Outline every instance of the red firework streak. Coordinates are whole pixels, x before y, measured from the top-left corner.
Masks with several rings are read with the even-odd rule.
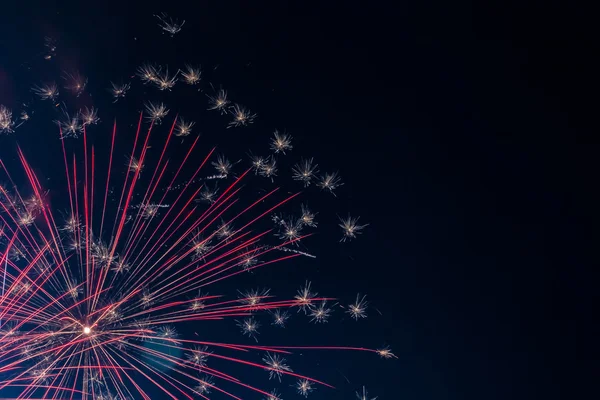
[[[224,389],[235,387],[275,399],[268,392],[227,373],[193,360],[213,359],[288,376],[331,387],[327,383],[294,372],[285,365],[256,363],[225,354],[250,351],[268,354],[286,354],[299,349],[359,350],[393,356],[388,350],[339,347],[289,347],[229,344],[179,338],[169,326],[186,322],[251,316],[257,313],[300,306],[298,299],[277,300],[267,294],[227,301],[218,295],[191,295],[212,284],[256,268],[269,266],[300,255],[278,252],[281,248],[304,239],[308,234],[273,246],[264,244],[272,229],[261,229],[259,223],[299,194],[275,200],[279,193],[277,187],[241,207],[240,195],[249,170],[236,177],[204,211],[194,202],[203,187],[201,175],[215,149],[211,150],[193,167],[198,137],[191,145],[171,178],[167,179],[169,165],[173,165],[167,154],[177,119],[172,124],[149,179],[142,175],[154,126],[142,134],[142,118],[140,114],[125,178],[112,176],[118,125],[113,125],[105,182],[98,182],[96,151],[83,130],[83,169],[76,155],[68,156],[63,139],[62,148],[70,209],[66,225],[59,225],[39,179],[19,147],[18,154],[28,185],[16,185],[1,159],[0,164],[11,186],[0,186],[0,237],[2,241],[0,265],[4,266],[2,296],[0,300],[0,391],[19,392],[17,399],[107,399],[109,392],[121,399],[132,398],[150,399],[148,384],[173,399],[205,398],[210,389],[237,400],[241,398]],[[160,344],[161,348],[191,351],[192,357],[182,358],[143,344],[149,341]],[[122,185],[116,209],[109,205],[111,183]],[[248,258],[265,260],[244,269],[241,264]],[[225,234],[224,229],[235,223],[240,227]],[[309,303],[333,299],[314,296]],[[185,171],[195,171],[189,178],[181,177]],[[27,199],[21,195],[24,191],[32,194]],[[199,245],[205,250],[197,257]],[[168,207],[158,208],[169,200]],[[182,188],[172,196],[175,187]],[[168,372],[158,366],[169,366]],[[110,239],[102,242],[103,234]]]

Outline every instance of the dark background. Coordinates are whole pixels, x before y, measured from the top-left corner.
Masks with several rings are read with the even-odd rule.
[[[360,355],[322,355],[320,369],[340,365],[351,385],[332,372],[338,392],[316,391],[312,398],[349,398],[364,384],[378,399],[490,399],[563,397],[582,398],[590,379],[598,376],[597,353],[583,344],[583,337],[597,337],[598,329],[591,323],[598,287],[587,271],[596,230],[589,213],[596,206],[598,140],[590,79],[592,68],[591,25],[584,10],[567,10],[554,1],[508,3],[426,2],[373,6],[351,2],[302,2],[292,6],[278,2],[201,2],[187,3],[147,1],[130,5],[67,1],[61,7],[9,5],[3,10],[0,39],[0,98],[5,104],[14,99],[17,60],[28,58],[46,35],[56,36],[75,65],[88,65],[86,74],[111,79],[133,71],[143,61],[167,62],[197,61],[244,104],[266,116],[268,127],[286,127],[298,140],[298,147],[331,168],[339,168],[346,183],[336,203],[343,214],[349,210],[371,224],[363,236],[349,247],[330,241],[319,250],[320,264],[306,278],[321,280],[320,288],[349,298],[359,290],[368,294],[372,305],[369,320],[352,332],[332,327],[323,334],[337,335],[344,344],[360,342],[368,346],[390,345],[399,359],[383,361]],[[162,11],[187,20],[181,33],[172,39],[159,33],[152,15]],[[331,214],[336,212],[329,202],[322,207]]]

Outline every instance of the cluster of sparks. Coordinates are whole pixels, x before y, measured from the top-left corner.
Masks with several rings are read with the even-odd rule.
[[[65,164],[71,208],[69,217],[62,223],[45,201],[46,194],[23,153],[18,153],[33,195],[28,198],[15,188],[0,187],[2,235],[5,246],[1,261],[5,266],[4,294],[1,299],[0,373],[14,373],[0,384],[0,388],[23,387],[23,397],[43,392],[43,399],[77,393],[94,399],[115,394],[124,398],[147,395],[134,378],[140,374],[173,398],[201,397],[213,391],[232,395],[219,387],[217,380],[227,381],[268,396],[273,394],[206,366],[209,359],[219,359],[267,370],[270,378],[295,377],[298,392],[306,396],[318,386],[328,384],[294,372],[283,356],[294,349],[287,347],[251,346],[180,339],[174,325],[183,322],[245,317],[238,321],[242,333],[256,339],[260,326],[254,315],[263,311],[272,314],[274,326],[283,327],[290,315],[286,309],[297,308],[316,322],[326,322],[333,309],[326,304],[332,300],[313,293],[309,281],[292,300],[275,300],[268,289],[244,291],[237,300],[227,300],[215,295],[194,294],[204,287],[244,271],[294,258],[296,254],[279,256],[275,249],[301,240],[302,236],[290,235],[277,246],[260,245],[269,231],[252,232],[258,222],[292,199],[294,195],[276,201],[264,210],[259,206],[278,195],[276,189],[259,198],[241,212],[227,217],[227,212],[237,200],[246,171],[191,222],[186,216],[195,208],[193,201],[201,189],[189,186],[180,192],[169,207],[159,207],[166,199],[158,190],[164,176],[155,173],[145,191],[143,206],[129,206],[139,183],[140,166],[148,154],[145,146],[138,157],[131,157],[121,196],[122,210],[111,216],[106,207],[108,192],[93,195],[95,188],[107,188],[107,184],[92,181],[98,174],[89,156],[95,152],[84,140],[84,168],[75,161]],[[222,355],[209,349],[225,350],[257,350],[264,353],[262,364]],[[169,348],[186,349],[186,357],[179,358],[143,345],[145,341],[158,342]],[[358,296],[356,302],[348,307],[348,313],[355,319],[366,316],[366,301]],[[152,126],[143,138],[140,118],[136,138],[148,144]],[[166,376],[156,365],[173,365],[173,376]],[[99,237],[112,226],[111,241],[104,244]],[[387,357],[394,356],[387,349],[373,350],[358,348]],[[161,153],[165,153],[176,127],[174,123]],[[200,174],[213,152],[209,153],[195,170]],[[130,229],[124,229],[128,213],[134,214]],[[79,187],[76,180],[83,170],[84,186]],[[259,264],[248,263],[248,257],[264,260]],[[164,168],[167,160],[160,160],[156,170]],[[12,176],[2,163],[6,176],[12,182]],[[232,228],[234,221],[245,221],[237,228]],[[95,213],[95,206],[99,206],[103,213]],[[17,259],[12,254],[15,249],[19,249]],[[136,140],[133,152],[140,147]],[[107,180],[113,177],[109,168]],[[190,369],[201,374],[193,376]]]
[[[241,201],[246,181],[254,174],[273,180],[278,174],[277,157],[293,151],[293,137],[286,132],[275,131],[269,145],[272,154],[266,157],[250,155],[250,166],[245,170],[232,172],[236,164],[211,149],[199,155],[198,136],[192,142],[171,178],[165,172],[174,166],[168,155],[177,137],[190,137],[196,122],[175,117],[161,146],[149,146],[150,139],[170,112],[165,103],[148,101],[139,118],[123,176],[115,165],[116,123],[112,127],[106,170],[98,171],[99,155],[89,140],[88,129],[100,122],[97,108],[85,108],[56,121],[61,139],[83,137],[82,145],[70,155],[63,140],[60,161],[64,166],[66,188],[59,188],[68,199],[68,212],[59,215],[49,204],[49,195],[20,147],[17,154],[27,183],[16,185],[13,172],[0,160],[3,183],[0,187],[0,267],[2,283],[0,302],[0,390],[19,390],[18,399],[37,398],[125,399],[150,398],[148,383],[169,399],[205,398],[213,392],[239,400],[232,388],[270,400],[282,400],[277,389],[269,390],[226,371],[227,364],[266,371],[268,379],[293,379],[297,394],[306,397],[319,387],[331,386],[289,366],[287,359],[300,350],[347,350],[371,352],[383,358],[395,358],[389,348],[272,346],[258,344],[262,315],[270,316],[273,328],[284,328],[296,309],[314,323],[327,323],[339,302],[334,298],[317,295],[309,281],[293,297],[279,299],[268,289],[245,290],[235,299],[206,293],[204,288],[226,279],[310,254],[298,248],[317,226],[317,214],[302,203],[299,215],[282,214],[279,210],[292,204],[299,194],[283,195],[277,187]],[[208,341],[178,333],[178,326],[225,319],[235,321],[242,334],[252,339],[250,345]],[[201,82],[201,69],[188,65],[171,75],[167,67],[145,64],[136,71],[142,83],[170,92],[179,80],[194,86]],[[343,184],[337,172],[321,174],[313,158],[306,158],[292,168],[291,177],[306,187],[313,185],[332,193]],[[248,126],[257,115],[228,99],[226,90],[209,97],[209,109],[232,117],[227,128]],[[31,117],[25,110],[17,119],[9,108],[0,104],[0,133],[11,134]],[[64,73],[65,89],[77,98],[85,92],[89,80],[76,73]],[[359,217],[339,218],[343,241],[354,239],[368,224],[358,225]],[[60,93],[57,83],[45,83],[31,89],[41,100],[57,102]],[[367,318],[366,296],[357,295],[355,302],[344,307],[353,320]],[[157,14],[162,30],[174,36],[186,22]],[[110,90],[115,102],[128,94],[132,83],[112,84]],[[56,42],[46,39],[45,60],[56,58]],[[145,167],[154,150],[159,160]],[[229,179],[222,189],[209,183]],[[365,388],[358,399],[368,400]],[[259,352],[258,361],[247,356]],[[191,177],[183,177],[185,171],[194,171]]]
[[[303,159],[292,167],[292,178],[307,187],[313,184],[335,196],[335,190],[343,185],[338,172],[326,173],[319,175],[319,169],[313,158]],[[272,179],[278,175],[278,167],[275,155],[280,154],[285,154],[293,148],[291,135],[287,133],[281,134],[275,130],[270,143],[270,148],[274,153],[267,157],[251,155],[250,159],[252,168],[257,175]],[[77,111],[75,115],[71,117],[67,112],[63,112],[65,119],[55,121],[60,126],[61,138],[78,137],[82,134],[85,128],[99,123],[98,110],[93,107],[86,107]],[[163,102],[146,102],[145,107],[145,117],[148,122],[158,125],[166,118],[170,111]],[[368,224],[358,224],[359,217],[349,216],[341,219],[339,226],[343,231],[342,241],[355,239]],[[11,110],[0,104],[0,133],[11,133],[24,122],[29,120],[29,115],[25,113],[21,115],[21,123],[16,124]],[[138,70],[138,74],[143,81],[156,83],[161,87],[174,85],[175,79],[163,76],[164,82],[158,78],[160,69],[149,65],[144,65]],[[234,119],[227,127],[243,126],[252,122],[256,115],[249,113],[244,107],[237,105],[232,106]],[[189,136],[192,132],[196,122],[178,118],[174,128],[174,135],[181,137]],[[227,113],[228,104],[226,92],[221,90],[215,98],[210,97],[211,110],[220,110]],[[228,160],[221,156],[216,161],[212,162],[219,174],[212,178],[223,178],[228,176],[232,165]],[[56,99],[59,93],[55,84],[32,88],[43,100],[50,98]],[[130,88],[131,84],[121,85],[113,84],[113,96],[117,99],[124,96]],[[209,201],[215,193],[209,191],[205,186],[201,195]],[[138,168],[138,162],[132,162],[130,168]],[[195,74],[200,77],[199,69]]]

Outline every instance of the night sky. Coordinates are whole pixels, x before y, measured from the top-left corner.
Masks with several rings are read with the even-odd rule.
[[[282,281],[272,277],[282,292],[295,289],[309,278],[322,290],[350,300],[359,292],[368,294],[371,306],[368,321],[318,327],[326,342],[372,346],[390,345],[399,360],[383,360],[358,354],[320,353],[316,372],[331,376],[339,391],[315,391],[314,399],[350,399],[363,384],[379,399],[477,399],[546,398],[551,394],[582,399],[586,380],[598,375],[597,365],[578,375],[575,368],[597,359],[583,344],[581,336],[597,336],[598,328],[581,320],[591,319],[598,288],[586,274],[594,228],[588,212],[596,204],[598,139],[588,119],[594,110],[586,100],[590,54],[586,47],[589,34],[583,13],[561,9],[552,1],[529,5],[474,6],[468,2],[433,2],[364,8],[353,2],[300,2],[293,6],[278,2],[205,2],[176,6],[172,2],[147,1],[127,7],[80,1],[55,9],[46,4],[38,8],[7,6],[0,17],[0,105],[15,101],[21,64],[41,50],[44,36],[56,36],[70,63],[103,85],[132,71],[145,60],[180,66],[185,62],[200,63],[212,79],[258,113],[265,129],[286,128],[298,141],[298,151],[340,171],[345,183],[335,200],[328,199],[315,208],[334,225],[336,214],[354,213],[370,224],[358,241],[343,245],[325,234],[309,245],[319,257],[315,265]],[[163,11],[187,21],[174,39],[161,34],[152,15]],[[288,331],[285,342],[305,340],[302,330]],[[241,153],[256,140],[245,136],[239,140]],[[18,141],[32,141],[32,132]],[[1,152],[8,139],[0,136]]]

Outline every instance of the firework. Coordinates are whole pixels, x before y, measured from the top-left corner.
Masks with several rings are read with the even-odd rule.
[[[149,386],[169,398],[204,398],[213,392],[232,398],[253,397],[282,400],[278,391],[265,386],[271,378],[287,384],[306,397],[318,387],[331,388],[329,384],[312,377],[306,368],[293,368],[295,351],[338,350],[366,351],[387,359],[396,357],[389,348],[274,346],[258,344],[261,330],[285,328],[294,307],[306,315],[293,315],[319,324],[334,320],[335,298],[317,295],[308,281],[294,296],[276,296],[270,288],[239,289],[239,297],[205,293],[205,287],[299,257],[315,258],[298,247],[317,228],[316,215],[304,204],[295,203],[298,193],[286,193],[273,185],[277,172],[276,155],[292,150],[291,135],[275,133],[268,143],[272,154],[266,157],[251,156],[251,163],[246,168],[200,145],[197,137],[185,145],[183,157],[175,137],[189,136],[195,123],[174,116],[165,128],[159,124],[171,118],[165,104],[147,101],[128,137],[122,144],[115,124],[95,141],[87,130],[103,128],[96,107],[86,107],[69,115],[62,105],[63,118],[57,121],[62,153],[49,155],[51,165],[64,168],[64,184],[51,190],[64,198],[64,205],[50,204],[47,183],[39,177],[27,151],[17,146],[16,154],[0,154],[20,161],[19,169],[5,165],[0,157],[0,175],[8,184],[0,185],[0,263],[3,281],[0,302],[0,396],[18,391],[19,398],[47,398],[118,399],[150,398]],[[138,78],[163,90],[173,90],[178,74],[186,84],[195,85],[200,81],[200,69],[187,66],[171,77],[166,68],[145,64],[137,70]],[[295,165],[291,178],[332,192],[342,184],[336,173],[317,178],[318,167],[311,157]],[[245,127],[257,116],[238,104],[231,107],[225,90],[210,98],[208,108],[234,117],[226,127]],[[221,322],[237,328],[248,344],[209,340],[189,328]],[[86,97],[87,79],[75,74],[65,74],[66,88],[76,97]],[[266,382],[246,382],[242,376],[227,369],[231,365],[264,372]],[[342,220],[343,240],[355,238],[365,226],[350,216]],[[11,133],[16,129],[12,111],[0,104],[0,132]],[[56,100],[59,93],[56,83],[33,88],[40,100]],[[367,301],[359,295],[347,311],[355,320],[366,317]],[[163,15],[157,16],[163,30],[173,35],[185,24]],[[110,91],[115,102],[127,94],[132,84],[112,84]],[[55,47],[47,52],[55,57]]]
[[[91,202],[93,167],[89,158],[82,168],[66,165],[65,174],[69,182],[67,193],[73,204],[69,217],[59,227],[53,211],[45,204],[43,190],[25,155],[20,151],[19,157],[34,195],[28,199],[3,187],[0,194],[7,199],[23,199],[2,202],[3,237],[7,250],[25,244],[22,262],[10,261],[4,251],[2,261],[6,262],[6,291],[0,307],[4,330],[0,337],[1,374],[12,373],[0,386],[0,390],[27,383],[22,395],[64,396],[80,392],[86,399],[109,395],[144,396],[144,390],[134,383],[143,378],[154,382],[167,394],[185,393],[200,395],[223,390],[220,385],[239,381],[210,367],[212,360],[222,360],[267,370],[271,378],[284,379],[287,375],[299,379],[297,390],[307,396],[322,382],[294,372],[283,357],[291,348],[218,343],[185,338],[177,331],[176,324],[243,316],[237,323],[243,334],[258,342],[261,325],[256,316],[265,311],[273,315],[274,325],[282,327],[289,317],[286,308],[296,307],[305,311],[313,322],[327,322],[333,309],[327,306],[327,298],[317,297],[308,282],[293,299],[275,300],[268,289],[242,291],[237,301],[199,294],[188,301],[180,298],[212,283],[250,269],[296,256],[277,256],[276,247],[259,244],[266,236],[255,224],[291,199],[280,199],[264,210],[256,208],[276,195],[276,190],[264,195],[244,211],[226,217],[225,211],[236,202],[234,197],[248,171],[237,178],[219,195],[211,194],[212,203],[195,219],[186,218],[200,189],[187,186],[166,208],[164,192],[156,193],[162,179],[156,174],[145,178],[150,182],[141,205],[130,205],[137,188],[144,188],[140,176],[149,148],[142,146],[142,150],[130,159],[121,192],[122,207],[115,213],[110,241],[102,242],[103,225],[108,228],[107,213],[95,213]],[[260,363],[222,355],[219,350],[258,349],[265,353]],[[241,387],[269,397],[267,390],[240,381]],[[285,245],[300,241],[299,233],[287,234],[282,239]],[[385,358],[393,356],[388,349],[371,350]],[[87,184],[77,187],[74,178],[82,173]],[[201,173],[211,155],[210,151],[195,172]],[[169,365],[173,372],[167,377],[159,369]],[[99,192],[103,211],[108,193]],[[260,256],[268,260],[260,265],[250,261]],[[148,140],[137,131],[136,136],[145,144]],[[106,182],[97,182],[95,187],[106,188]],[[173,123],[165,147],[175,129]],[[182,356],[174,355],[171,350],[179,350]],[[103,366],[101,375],[94,366]],[[134,218],[126,225],[128,215]],[[152,169],[161,170],[161,163]],[[160,198],[153,201],[151,193]],[[234,228],[233,220],[241,222]]]
[[[310,185],[315,175],[318,171],[318,165],[314,163],[314,158],[304,159],[299,163],[294,166],[292,170],[293,174],[293,179],[303,182],[304,186],[307,187]]]
[[[201,72],[200,68],[195,68],[189,65],[185,65],[185,71],[182,71],[181,74],[184,80],[184,82],[190,85],[196,85],[200,82],[201,78]]]
[[[290,134],[285,133],[281,134],[277,131],[275,131],[274,136],[271,140],[270,148],[274,153],[278,153],[287,154],[284,152],[291,150],[293,147],[291,143],[292,138]]]

